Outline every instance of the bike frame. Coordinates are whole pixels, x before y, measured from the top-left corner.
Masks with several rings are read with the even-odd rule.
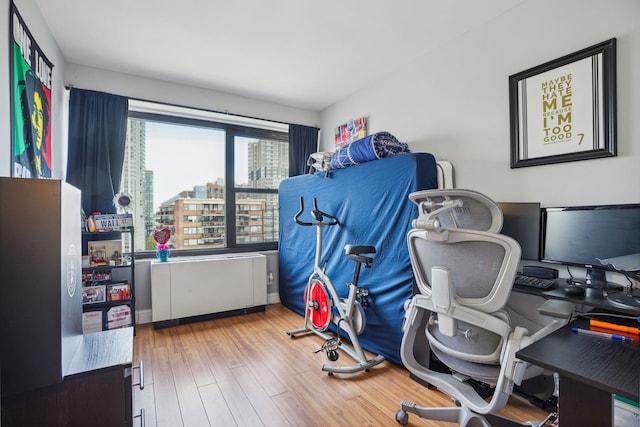
[[[337,336],[340,340],[340,330],[346,331],[351,345],[340,342],[338,349],[342,350],[358,363],[350,366],[323,365],[322,370],[330,373],[355,373],[363,370],[367,371],[384,360],[383,356],[379,355],[369,361],[366,356],[359,342],[357,329],[354,324],[356,311],[356,304],[361,305],[356,300],[358,289],[357,284],[347,283],[349,290],[347,300],[341,299],[334,284],[326,273],[326,266],[322,267],[323,229],[326,227],[339,224],[337,218],[318,210],[316,198],[314,201],[314,214],[316,221],[312,223],[301,222],[298,218],[304,209],[304,204],[302,198],[300,199],[301,209],[295,217],[296,222],[301,225],[316,227],[316,247],[313,270],[307,282],[305,298],[305,312],[304,327],[286,332],[293,337],[300,334],[312,332],[321,337],[326,341],[336,339],[330,334],[325,332],[326,329],[318,329],[309,318],[309,303],[311,296],[312,283],[317,279],[326,289],[327,296],[331,302],[330,312],[331,319],[329,323],[335,323]],[[323,222],[324,217],[329,218],[331,222]],[[362,315],[362,322],[364,322],[364,314],[360,308]],[[358,278],[354,274],[354,282]]]

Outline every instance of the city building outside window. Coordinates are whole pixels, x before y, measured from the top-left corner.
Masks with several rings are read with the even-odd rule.
[[[134,217],[136,253],[155,252],[155,242],[151,236],[156,226],[168,226],[171,231],[170,245],[174,251],[205,253],[226,252],[234,250],[264,250],[277,248],[278,234],[278,188],[281,181],[288,177],[288,126],[284,124],[131,100],[123,172],[120,191],[131,195],[133,202],[130,211]]]

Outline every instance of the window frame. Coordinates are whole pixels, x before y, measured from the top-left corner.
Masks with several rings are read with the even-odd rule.
[[[192,256],[214,254],[278,250],[278,241],[253,243],[238,243],[236,229],[236,211],[235,206],[237,194],[248,193],[278,194],[278,189],[255,188],[249,187],[236,187],[235,178],[235,137],[253,138],[273,140],[288,143],[288,133],[279,131],[212,120],[187,117],[183,117],[178,115],[147,112],[130,109],[128,113],[128,119],[133,119],[187,126],[195,126],[225,131],[225,159],[224,198],[225,208],[224,212],[225,234],[225,246],[220,248],[183,249],[176,249],[177,255],[182,256]],[[152,258],[156,252],[148,250],[134,250],[137,258]],[[194,111],[200,110],[190,109]]]

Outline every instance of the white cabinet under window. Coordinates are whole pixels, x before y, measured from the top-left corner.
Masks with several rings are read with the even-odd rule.
[[[164,262],[152,261],[151,268],[152,319],[155,328],[177,325],[182,321],[198,320],[199,315],[204,319],[261,311],[266,307],[267,277],[266,256],[259,254],[239,254],[235,255],[224,255],[202,258],[177,258]]]

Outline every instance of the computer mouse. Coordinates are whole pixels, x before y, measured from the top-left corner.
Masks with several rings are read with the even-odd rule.
[[[585,295],[585,287],[584,287],[580,285],[571,284],[567,286],[564,289],[566,295],[577,296]]]

